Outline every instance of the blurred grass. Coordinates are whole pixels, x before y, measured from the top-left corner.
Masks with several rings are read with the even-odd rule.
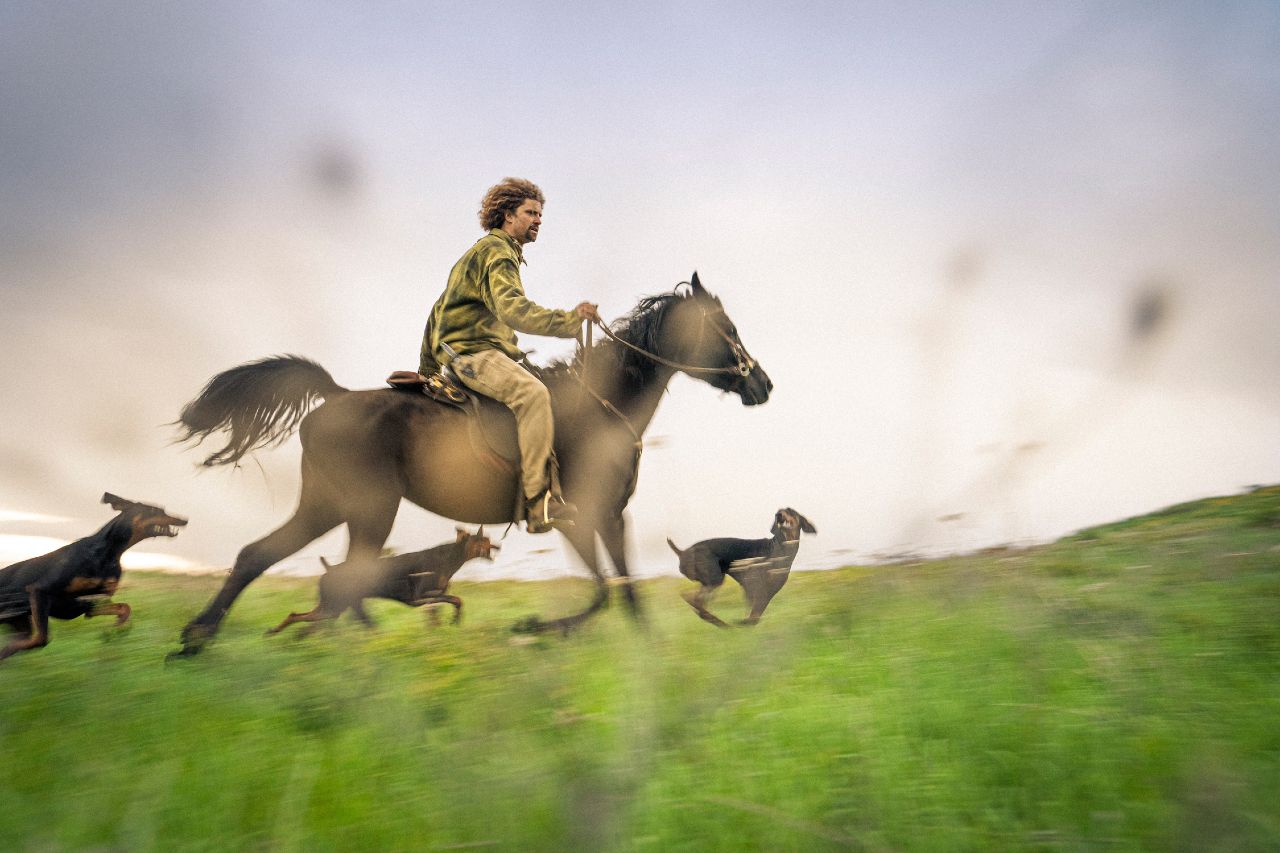
[[[530,613],[559,616],[587,600],[584,582],[454,584],[468,606],[463,626],[426,627],[422,613],[383,601],[370,608],[382,627],[372,633],[347,620],[308,636],[261,637],[288,612],[312,605],[315,581],[263,578],[241,598],[216,643],[197,659],[164,665],[183,623],[205,603],[221,579],[130,573],[118,597],[136,608],[132,626],[118,633],[105,619],[54,624],[51,645],[0,665],[0,847],[14,851],[89,850],[870,850],[1280,850],[1280,487],[1269,487],[1087,530],[1052,545],[900,565],[795,574],[754,630],[720,631],[700,621],[676,594],[688,583],[668,578],[640,584],[650,624],[637,630],[616,606],[570,637],[513,638],[508,626]],[[724,616],[741,613],[738,593],[726,587],[716,604]]]

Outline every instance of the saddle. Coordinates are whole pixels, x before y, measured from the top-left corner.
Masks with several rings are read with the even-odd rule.
[[[427,377],[415,371],[394,371],[386,380],[387,384],[398,390],[419,391],[439,402],[464,408],[470,396],[468,391],[439,371]]]

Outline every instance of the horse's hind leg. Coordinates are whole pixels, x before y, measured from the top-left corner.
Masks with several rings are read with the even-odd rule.
[[[367,629],[373,629],[377,627],[376,623],[364,608],[363,601],[359,601],[351,606],[352,613],[359,622]]]
[[[213,638],[226,614],[241,592],[267,569],[284,558],[294,553],[338,524],[341,518],[333,508],[325,504],[304,501],[292,518],[275,531],[243,548],[222,587],[202,612],[185,627],[181,634],[182,649],[171,656],[189,656],[198,653]]]
[[[357,499],[360,505],[352,507],[348,515],[349,543],[344,571],[350,574],[358,590],[372,590],[375,586],[375,575],[378,570],[377,560],[393,526],[401,496],[391,489],[379,489],[376,493],[360,495]],[[368,628],[375,628],[376,624],[363,607],[363,598],[357,598],[351,609],[356,618]],[[390,479],[390,473],[382,475]]]

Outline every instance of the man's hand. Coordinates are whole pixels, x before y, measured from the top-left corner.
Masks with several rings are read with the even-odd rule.
[[[582,302],[575,307],[574,311],[580,319],[593,321],[599,323],[602,321],[598,313],[598,305],[588,302]]]

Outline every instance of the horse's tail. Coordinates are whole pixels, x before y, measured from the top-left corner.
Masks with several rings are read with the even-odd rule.
[[[317,399],[324,399],[349,390],[337,384],[326,370],[314,361],[298,356],[284,355],[269,357],[232,368],[214,376],[196,398],[184,407],[176,424],[184,433],[178,440],[200,443],[215,431],[224,430],[230,432],[226,446],[205,458],[201,464],[208,467],[238,462],[244,455],[260,448],[281,443],[291,435]]]

